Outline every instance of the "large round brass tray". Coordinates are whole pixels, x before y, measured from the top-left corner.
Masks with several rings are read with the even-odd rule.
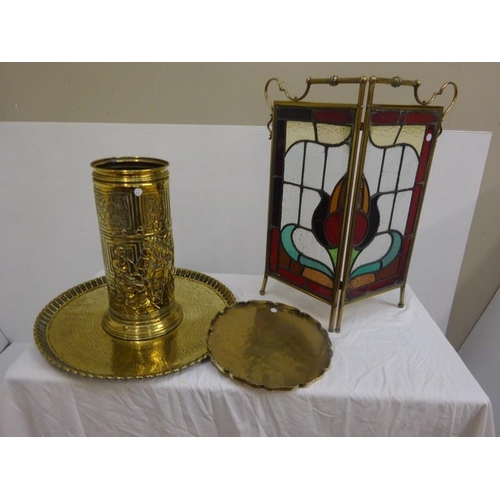
[[[174,331],[151,340],[132,341],[115,338],[102,329],[102,317],[109,307],[105,277],[97,278],[74,287],[52,300],[39,314],[34,327],[35,342],[44,357],[52,364],[61,369],[81,376],[110,379],[134,379],[159,376],[174,372],[201,361],[207,357],[206,337],[212,320],[217,312],[236,302],[233,293],[217,280],[201,273],[184,269],[176,269],[175,284],[175,297],[183,309],[184,319]]]
[[[321,377],[330,366],[333,350],[328,334],[315,319],[295,308],[284,304],[265,301],[251,301],[238,303],[217,314],[212,323],[208,336],[208,349],[210,359],[219,370],[233,379],[254,387],[270,390],[289,390],[308,385]]]

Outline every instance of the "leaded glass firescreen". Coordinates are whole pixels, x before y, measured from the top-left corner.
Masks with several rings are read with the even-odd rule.
[[[330,331],[336,318],[336,330],[339,331],[344,303],[394,288],[401,288],[400,307],[404,300],[404,288],[434,148],[441,129],[442,119],[456,101],[457,85],[448,82],[426,102],[418,97],[419,81],[371,77],[345,78],[332,77],[327,79],[308,79],[306,92],[300,97],[290,96],[280,80],[272,79],[266,84],[266,98],[272,110],[270,127],[272,141],[268,231],[265,275],[261,295],[265,290],[268,275],[331,304]],[[342,83],[358,85],[358,99],[356,104],[334,104],[303,102],[312,84],[327,84],[334,86]],[[373,104],[376,83],[413,87],[415,99],[421,105],[395,106]],[[428,106],[450,84],[456,90],[448,109]],[[290,100],[271,103],[268,98],[267,89],[273,80]],[[368,82],[368,96],[365,103],[365,87]]]

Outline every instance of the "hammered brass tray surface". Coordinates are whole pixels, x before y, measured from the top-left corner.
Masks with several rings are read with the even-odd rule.
[[[123,340],[111,336],[104,331],[101,324],[103,316],[108,308],[108,298],[105,277],[94,279],[70,289],[54,299],[41,311],[35,323],[34,334],[36,345],[44,357],[53,365],[68,372],[87,377],[110,379],[136,379],[160,376],[177,371],[201,361],[207,357],[206,337],[212,320],[217,312],[237,302],[234,295],[224,284],[202,273],[185,269],[176,269],[175,284],[175,297],[182,307],[184,316],[182,323],[173,331],[156,339],[139,341]]]
[[[213,321],[208,334],[208,350],[210,359],[219,370],[233,379],[256,388],[262,388],[268,390],[289,390],[307,386],[322,376],[330,366],[333,348],[328,334],[318,321],[296,308],[284,304],[265,301],[248,301],[235,304],[218,313]]]

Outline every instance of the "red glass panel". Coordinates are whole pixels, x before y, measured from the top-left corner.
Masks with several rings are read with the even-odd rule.
[[[300,287],[305,288],[309,280],[300,275],[298,275],[287,270],[280,268],[279,267],[277,274],[282,277],[287,279],[289,281],[300,286]]]
[[[378,274],[379,279],[384,279],[388,278],[397,277],[401,258],[396,258],[391,264],[384,268],[379,271],[378,270],[377,276]]]
[[[419,167],[417,173],[416,179],[416,183],[423,182],[425,179],[428,165],[428,161],[431,147],[435,139],[434,134],[435,130],[434,126],[430,126],[426,128],[423,145],[420,157]]]
[[[337,210],[337,211],[330,213],[324,222],[324,230],[327,241],[332,247],[336,247],[339,245],[341,236],[342,228],[342,223],[344,214],[344,210]]]
[[[346,300],[348,301],[366,295],[368,291],[368,287],[363,287],[361,288],[348,290],[347,294],[346,295]]]
[[[274,172],[276,176],[282,177],[284,172],[284,148],[278,148],[278,153],[275,160],[274,164],[275,168],[274,167]]]
[[[394,277],[390,278],[386,278],[388,279],[378,281],[368,286],[369,290],[370,291],[374,291],[379,290],[383,288],[391,286],[397,283],[398,279],[397,277]]]
[[[434,122],[436,122],[438,118],[437,118],[436,114],[432,113],[408,112],[404,119],[404,123],[410,125],[425,125]]]
[[[288,106],[278,105],[276,111],[277,118],[287,120],[298,121],[311,122],[312,116],[312,109],[308,107],[292,106]]]
[[[412,198],[408,215],[406,227],[405,232],[405,236],[413,234],[420,200],[421,196],[422,188],[422,184],[417,184],[413,191]]]
[[[336,110],[315,110],[313,115],[316,122],[323,123],[344,125],[347,124],[352,124],[354,119],[354,115],[352,111]]]
[[[270,259],[270,271],[276,271],[279,252],[279,230],[276,228],[271,228],[271,241],[269,253]]]
[[[286,281],[291,283],[303,289],[308,291],[314,295],[322,299],[331,300],[332,296],[332,290],[313,281],[305,277],[290,270],[278,267],[275,274]]]
[[[332,295],[332,290],[317,283],[308,280],[309,282],[309,290],[316,295],[317,295],[326,299],[330,299]]]
[[[371,123],[376,124],[398,124],[400,117],[400,112],[390,111],[375,111],[371,116]]]
[[[274,177],[273,180],[274,187],[273,191],[272,206],[272,227],[279,227],[281,219],[281,211],[283,188],[283,181],[281,177]]]
[[[356,246],[362,242],[366,236],[368,231],[368,218],[365,213],[361,212],[357,212],[355,216],[353,235],[353,245]]]
[[[274,132],[276,148],[276,154],[280,155],[284,154],[285,142],[285,138],[286,122],[283,120],[277,120]]]
[[[405,238],[403,241],[402,253],[401,255],[400,262],[398,270],[398,276],[400,276],[402,280],[404,277],[407,259],[408,257],[409,251],[413,238]]]

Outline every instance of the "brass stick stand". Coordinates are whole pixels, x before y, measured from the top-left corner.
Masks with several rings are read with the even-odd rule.
[[[151,158],[125,157],[99,160],[92,163],[94,189],[109,300],[109,308],[103,319],[103,327],[107,333],[116,337],[129,340],[145,340],[160,336],[176,328],[183,319],[182,310],[174,297],[174,251],[168,187],[169,176],[166,161]]]

